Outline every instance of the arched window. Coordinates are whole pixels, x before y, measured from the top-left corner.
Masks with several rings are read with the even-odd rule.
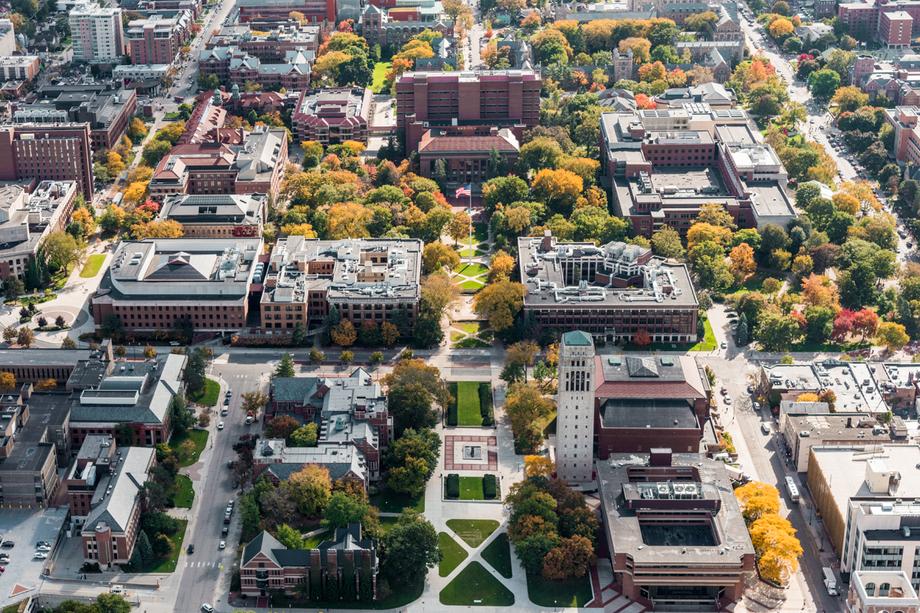
[[[870,582],[865,585],[865,590],[868,596],[873,597],[875,596],[875,584]]]
[[[887,583],[882,583],[879,588],[879,595],[880,597],[884,597],[888,596],[890,589],[890,584],[886,582]]]

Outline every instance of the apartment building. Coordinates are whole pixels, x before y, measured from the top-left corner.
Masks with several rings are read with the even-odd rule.
[[[909,578],[903,571],[873,570],[853,572],[850,577],[849,589],[846,595],[846,613],[879,613],[886,611],[905,613],[920,613],[920,598],[911,583]]]
[[[267,196],[263,194],[240,195],[222,194],[190,195],[176,194],[165,198],[158,216],[159,220],[172,220],[181,224],[186,238],[214,238],[261,237],[267,209]]]
[[[317,141],[325,145],[336,144],[349,140],[367,143],[368,131],[373,94],[370,88],[359,88],[335,88],[304,90],[292,114],[293,131],[299,141]]]
[[[299,325],[305,329],[324,320],[333,307],[341,318],[349,320],[358,328],[366,321],[379,325],[385,321],[409,325],[414,322],[419,309],[422,242],[417,239],[368,239],[312,240],[299,236],[289,236],[278,240],[273,250],[266,270],[261,301],[262,328],[269,334],[289,334]]]
[[[525,286],[524,313],[538,328],[565,331],[574,329],[586,331],[595,338],[611,342],[629,341],[641,330],[647,332],[654,342],[693,342],[697,339],[698,300],[686,265],[652,256],[650,249],[618,242],[598,247],[591,243],[561,243],[547,230],[543,237],[518,237],[518,251],[520,278]]]
[[[40,243],[51,233],[65,229],[71,215],[77,191],[76,183],[72,181],[41,181],[30,194],[22,186],[13,184],[0,186],[0,280],[12,277],[23,279],[30,262],[37,256]]]
[[[0,19],[0,57],[12,56],[17,51],[17,45],[15,29],[13,23],[8,19]]]
[[[170,15],[156,14],[140,19],[131,20],[125,33],[131,64],[149,65],[172,64],[180,54],[182,48],[191,38],[192,13],[182,9]]]
[[[603,536],[606,540],[615,579],[623,596],[651,610],[720,611],[741,599],[745,586],[745,577],[754,570],[755,552],[724,463],[693,453],[672,453],[670,449],[658,448],[647,454],[613,454],[607,462],[597,462],[597,469]]]
[[[4,56],[0,57],[0,77],[5,81],[31,81],[37,76],[41,66],[39,56],[27,55],[25,56]]]
[[[92,63],[106,63],[117,64],[125,53],[125,47],[121,8],[111,7],[102,7],[98,4],[88,2],[76,5],[70,12],[68,17],[72,40],[74,61]]]
[[[90,135],[94,152],[112,149],[125,133],[137,106],[137,92],[133,89],[111,89],[99,91],[88,91],[80,86],[58,86],[51,88],[43,88],[37,92],[38,101],[28,104],[13,103],[13,123],[18,124],[52,124],[72,122],[77,123],[87,122],[90,127]]]
[[[812,447],[851,447],[855,445],[867,445],[909,444],[906,426],[901,418],[895,416],[889,424],[881,424],[874,418],[857,412],[845,413],[831,413],[829,408],[821,412],[810,411],[806,413],[798,413],[791,406],[780,421],[782,435],[793,464],[798,472],[803,473],[807,472],[811,456],[810,451]]]
[[[397,107],[396,114],[398,135],[403,140],[407,154],[416,151],[424,133],[430,129],[460,126],[490,128],[509,128],[520,141],[525,130],[539,124],[541,78],[537,72],[523,70],[499,70],[494,71],[442,72],[406,72],[397,80],[396,89]]]
[[[916,542],[920,512],[915,501],[920,495],[920,448],[916,445],[891,445],[855,444],[850,447],[812,447],[807,476],[808,487],[835,552],[840,556],[840,572],[845,578],[859,571],[904,571],[915,591],[920,585],[920,545]]]
[[[874,41],[889,47],[909,47],[912,35],[920,33],[920,5],[910,0],[896,0],[888,2],[881,2],[877,0],[860,0],[852,2],[840,2],[837,8],[837,16],[840,23],[845,26],[851,35],[862,41]]]
[[[608,113],[601,114],[601,164],[602,180],[609,188],[613,205],[619,215],[630,220],[635,232],[648,237],[662,227],[669,226],[683,233],[693,224],[703,204],[714,203],[722,205],[742,227],[785,226],[797,216],[786,189],[788,176],[777,154],[763,139],[745,111],[738,109],[715,109],[704,103],[687,103],[676,107]]]
[[[42,181],[75,181],[79,191],[89,203],[93,197],[92,144],[89,125],[85,123],[37,124],[32,123],[0,126],[0,181],[15,181],[27,179]]]

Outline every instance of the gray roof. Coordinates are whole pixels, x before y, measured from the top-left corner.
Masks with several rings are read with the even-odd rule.
[[[97,525],[104,524],[110,527],[113,533],[123,532],[127,528],[132,511],[139,500],[139,496],[148,477],[148,467],[152,464],[155,449],[143,447],[126,447],[121,451],[123,459],[108,484],[100,483],[94,496],[99,495],[99,489],[104,487],[100,501],[91,510],[84,525],[83,532],[92,532]]]
[[[590,335],[582,331],[571,331],[564,334],[562,338],[563,344],[571,346],[592,346],[593,342]]]
[[[661,398],[663,399],[612,399],[606,400],[599,409],[602,427],[607,428],[622,428],[685,429],[699,428],[699,424],[690,404],[685,400]]]
[[[371,551],[375,556],[376,552],[376,545],[372,538],[363,538],[361,523],[353,523],[346,527],[336,528],[331,539],[321,542],[318,547],[311,549],[296,550],[288,548],[266,531],[262,532],[246,545],[242,555],[241,566],[245,565],[260,553],[276,564],[282,567],[310,567],[313,552],[319,552],[320,564],[324,566],[327,558],[326,553],[331,550],[342,551]]]
[[[92,352],[87,349],[45,349],[35,348],[33,349],[0,349],[0,370],[14,366],[45,366],[74,365],[79,361],[88,359]]]

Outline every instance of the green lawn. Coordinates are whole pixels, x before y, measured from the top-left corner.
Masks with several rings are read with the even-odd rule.
[[[482,557],[487,562],[504,577],[511,578],[512,576],[511,553],[507,533],[502,533],[497,536],[486,548],[482,550]]]
[[[290,607],[307,608],[312,610],[353,609],[380,610],[401,609],[420,598],[425,587],[425,577],[423,576],[414,583],[401,589],[394,589],[385,596],[372,602],[360,601],[342,601],[328,602],[308,600],[303,602],[294,597],[286,596],[282,593],[274,593],[271,597],[271,604],[275,611]]]
[[[461,321],[453,323],[453,327],[454,327],[467,333],[473,335],[477,334],[480,330],[480,322],[476,321]]]
[[[371,88],[374,93],[381,93],[383,89],[387,73],[391,70],[391,62],[378,62],[374,65]]]
[[[474,277],[487,274],[489,272],[489,268],[479,263],[473,262],[462,264],[454,270],[455,273],[465,275],[470,277]]]
[[[194,498],[194,492],[191,479],[186,475],[178,475],[176,479],[176,491],[173,500],[175,507],[191,509]]]
[[[452,530],[471,547],[477,547],[487,539],[499,526],[499,522],[495,520],[463,519],[452,519],[447,521],[448,527]]]
[[[465,549],[454,540],[450,535],[445,532],[440,532],[438,536],[438,547],[442,555],[442,558],[439,564],[439,576],[446,577],[461,563],[466,559],[468,555]]]
[[[476,293],[485,286],[485,282],[477,279],[472,279],[470,280],[466,280],[458,284],[460,288],[463,293]]]
[[[211,407],[217,404],[218,398],[220,391],[220,386],[218,382],[210,378],[206,378],[204,387],[196,392],[188,395],[189,400],[202,406]]]
[[[592,600],[593,595],[589,576],[563,581],[548,581],[539,576],[527,574],[528,596],[533,603],[542,607],[583,607]]]
[[[208,436],[208,431],[193,429],[183,433],[175,433],[170,440],[170,446],[175,450],[179,460],[179,466],[184,467],[191,466],[197,462],[207,442]],[[195,446],[194,451],[186,454],[181,449],[181,444],[187,440],[191,440]]]
[[[704,339],[700,341],[691,347],[689,351],[711,351],[717,349],[717,342],[713,332],[712,327],[708,319],[704,320],[705,332]]]
[[[492,345],[476,337],[468,337],[454,343],[454,348],[470,349],[483,348],[487,348]]]
[[[388,512],[401,513],[406,508],[411,508],[419,512],[424,512],[425,508],[424,495],[414,498],[401,494],[394,493],[384,489],[384,491],[370,496],[370,503],[375,506],[382,512]]]
[[[397,523],[399,518],[390,516],[379,517],[379,522],[381,526],[381,530],[383,534],[388,533]]]
[[[458,426],[482,426],[482,416],[480,410],[479,388],[480,382],[475,382],[463,381],[457,383]]]
[[[304,542],[306,548],[311,549],[319,546],[320,543],[331,538],[333,533],[333,529],[329,529],[311,537],[305,539]]]
[[[175,534],[170,537],[173,546],[170,556],[161,560],[158,564],[142,572],[157,573],[170,573],[175,571],[178,557],[181,552],[187,525],[187,520],[175,520],[180,523],[180,528]]]
[[[441,604],[461,606],[512,606],[515,601],[514,594],[503,585],[487,570],[478,562],[471,562],[441,591],[439,597]]]
[[[484,496],[482,478],[480,477],[460,476],[460,500],[485,500]]]
[[[80,278],[92,278],[96,276],[105,260],[105,254],[93,254],[88,257],[80,273]]]

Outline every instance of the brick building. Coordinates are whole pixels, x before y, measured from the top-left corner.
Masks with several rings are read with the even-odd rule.
[[[686,265],[652,256],[650,249],[614,241],[599,248],[592,243],[559,243],[548,231],[542,238],[518,237],[518,252],[520,277],[525,286],[524,313],[541,329],[564,331],[575,329],[586,331],[597,339],[612,342],[629,341],[640,330],[647,332],[655,342],[694,342],[698,333],[698,300]]]
[[[309,86],[311,74],[311,61],[314,56],[314,52],[297,49],[286,51],[283,56],[265,61],[236,46],[214,47],[199,52],[199,69],[202,76],[215,75],[223,85],[237,85],[242,86],[249,82],[258,84],[265,89],[274,89],[283,87],[287,89],[302,90]]]
[[[537,72],[522,70],[500,70],[495,71],[446,72],[406,72],[398,80],[396,86],[396,114],[398,135],[404,143],[407,154],[416,151],[424,133],[430,129],[455,126],[489,128],[509,128],[519,140],[525,130],[539,124],[541,78]]]
[[[88,202],[93,198],[92,145],[89,124],[65,124],[52,125],[30,124],[19,124],[0,127],[0,181],[15,181],[25,179],[61,181],[76,181],[79,190]]]
[[[755,568],[755,552],[724,463],[694,453],[677,453],[661,448],[646,454],[614,454],[609,462],[598,462],[597,467],[603,537],[606,541],[615,581],[623,596],[649,610],[720,611],[742,598],[746,577]]]
[[[131,63],[143,65],[172,64],[180,54],[182,48],[191,38],[190,26],[194,22],[190,12],[183,10],[169,16],[158,14],[130,21],[125,34]]]
[[[336,0],[238,0],[236,5],[239,11],[239,21],[244,23],[254,21],[277,23],[285,23],[289,21],[291,12],[300,12],[309,23],[319,23],[328,22],[333,24],[337,22]]]
[[[241,195],[219,194],[197,195],[181,195],[177,194],[165,198],[158,216],[159,220],[172,220],[181,224],[186,238],[248,238],[261,236],[267,210],[267,196],[263,194]]]
[[[292,114],[293,131],[299,141],[318,141],[324,145],[337,144],[347,140],[352,140],[366,143],[368,136],[368,125],[373,94],[369,88],[336,88],[334,89],[304,90]]]
[[[305,329],[324,320],[333,307],[341,318],[350,321],[359,329],[364,321],[378,325],[386,321],[412,324],[417,316],[419,304],[422,244],[419,239],[349,239],[334,241],[309,240],[301,236],[290,236],[278,240],[273,250],[266,270],[261,301],[262,328],[269,334],[290,334],[298,325]]]
[[[498,155],[499,167],[507,169],[514,168],[520,152],[519,140],[509,128],[485,128],[469,129],[463,128],[436,128],[424,132],[418,146],[418,162],[421,175],[429,178],[437,176],[439,161],[443,163],[446,183],[451,186],[482,182],[498,174],[493,156]]]
[[[616,453],[647,453],[656,447],[665,446],[681,452],[695,453],[699,451],[704,425],[709,418],[709,401],[711,393],[707,379],[692,356],[648,356],[629,354],[597,356],[593,362],[595,386],[595,433],[597,457],[604,460]]]
[[[298,50],[315,54],[318,50],[323,29],[320,25],[304,24],[294,20],[284,22],[265,27],[261,24],[246,23],[223,25],[205,44],[206,49],[218,47],[236,47],[252,56],[269,63],[281,61],[287,52]]]
[[[123,241],[115,251],[111,264],[91,301],[95,324],[100,326],[114,316],[126,330],[149,331],[171,329],[186,320],[195,330],[219,332],[237,331],[245,325],[256,260],[261,252],[262,238],[207,239],[184,238],[180,239],[150,239],[138,241]]]
[[[375,541],[363,537],[361,524],[354,523],[345,528],[337,528],[330,539],[323,542],[313,549],[293,550],[287,548],[264,530],[247,544],[242,553],[240,564],[241,591],[245,596],[261,597],[279,591],[291,594],[305,595],[316,600],[330,600],[333,593],[337,598],[369,600],[376,598],[376,579],[379,568]]]
[[[4,56],[0,57],[0,77],[5,81],[9,80],[30,81],[36,77],[41,67],[39,56],[28,56]]]
[[[104,569],[129,562],[140,530],[140,518],[143,506],[144,486],[155,461],[155,449],[128,446],[111,472],[103,477],[96,489],[81,533],[84,561],[90,563],[97,563]]]

